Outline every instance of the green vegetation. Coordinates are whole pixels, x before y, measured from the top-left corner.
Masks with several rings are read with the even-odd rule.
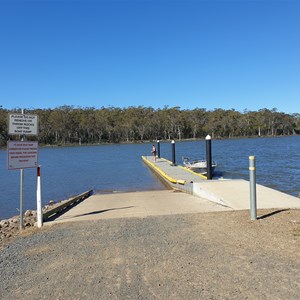
[[[178,107],[165,107],[161,109],[155,109],[143,106],[122,108],[110,107],[105,108],[62,106],[54,109],[26,109],[25,114],[35,114],[39,116],[39,143],[48,145],[105,143],[132,142],[151,140],[190,139],[203,138],[208,134],[215,138],[293,135],[300,133],[300,113],[288,114],[278,111],[274,108],[270,110],[265,108],[258,111],[249,111],[239,112],[233,109],[225,110],[220,108],[210,111],[203,108],[196,108],[192,110],[182,110]],[[9,110],[5,109],[0,105],[0,146],[5,146],[8,139],[13,137],[8,136],[7,122],[9,113],[20,113],[20,109]]]

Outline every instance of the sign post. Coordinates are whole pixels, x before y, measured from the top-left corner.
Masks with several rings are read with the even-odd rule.
[[[8,170],[20,169],[20,230],[24,229],[23,228],[23,213],[24,191],[24,168],[30,168],[37,167],[38,146],[38,142],[28,142],[24,141],[26,135],[38,135],[38,115],[24,115],[24,109],[22,109],[20,114],[9,114],[8,120],[9,126],[9,135],[20,135],[20,142],[8,141]]]

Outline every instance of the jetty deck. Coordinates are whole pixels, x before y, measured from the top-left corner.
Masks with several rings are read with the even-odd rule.
[[[248,181],[241,179],[235,179],[213,178],[212,180],[208,180],[203,176],[187,169],[182,166],[173,166],[171,162],[163,158],[156,159],[156,162],[153,156],[142,156],[143,160],[148,167],[174,189],[178,189],[196,196],[206,199],[235,210],[249,209],[250,205],[250,185]],[[278,208],[300,208],[300,199],[273,189],[258,184],[256,185],[257,199],[257,209]]]

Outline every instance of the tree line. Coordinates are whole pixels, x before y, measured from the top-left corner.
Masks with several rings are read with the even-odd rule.
[[[226,110],[219,108],[212,110],[208,110],[204,108],[197,108],[189,110],[166,106],[158,109],[143,106],[122,108],[116,107],[77,107],[64,105],[53,109],[26,109],[24,113],[39,115],[39,138],[31,137],[27,139],[38,139],[40,144],[48,145],[81,144],[112,143],[146,141],[152,140],[191,139],[204,138],[208,133],[214,138],[250,137],[265,136],[295,135],[300,133],[300,113],[289,114],[280,112],[275,108],[271,109],[264,108],[257,111],[246,111],[240,112],[233,109]],[[8,140],[18,138],[8,135],[8,113],[20,113],[20,109],[7,110],[0,106],[0,144],[3,148]]]

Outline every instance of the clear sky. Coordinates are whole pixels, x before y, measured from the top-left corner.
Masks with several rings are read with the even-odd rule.
[[[286,113],[300,113],[300,1],[294,0],[277,1],[273,0],[257,1],[243,0],[229,1],[173,0],[138,0],[134,1],[120,0],[44,1],[0,0],[0,105],[4,108],[52,108],[64,105],[87,107],[107,107],[150,106],[156,108],[179,106],[183,109],[203,108],[214,109],[258,110],[262,108],[275,108]]]

